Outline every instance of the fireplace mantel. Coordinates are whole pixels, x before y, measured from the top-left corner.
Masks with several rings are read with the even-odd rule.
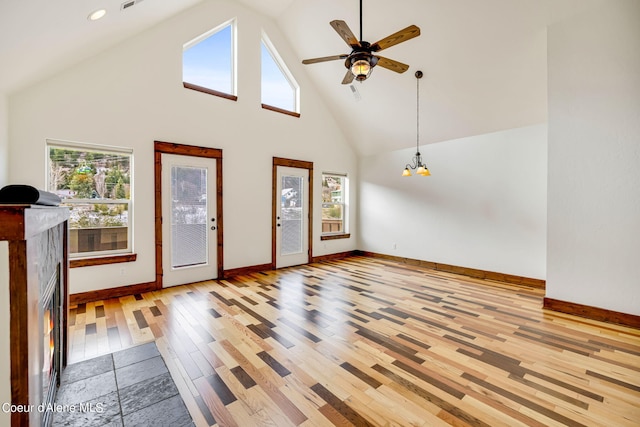
[[[60,323],[56,333],[50,334],[57,344],[58,354],[56,363],[60,369],[66,365],[67,349],[68,275],[68,257],[67,242],[69,213],[67,208],[29,205],[0,205],[0,258],[0,269],[8,269],[8,285],[6,272],[0,271],[0,293],[6,296],[8,290],[9,301],[3,301],[1,310],[10,309],[8,348],[0,342],[0,351],[9,353],[0,356],[0,361],[9,359],[10,374],[0,372],[0,379],[9,378],[11,393],[10,407],[5,405],[9,402],[0,402],[4,405],[0,414],[0,425],[5,425],[9,418],[11,426],[39,426],[47,423],[48,417],[39,407],[46,398],[43,385],[45,361],[45,337],[48,332],[44,323],[45,305],[53,287],[60,305],[56,315]],[[0,370],[6,369],[6,363],[0,363]],[[0,384],[4,388],[8,384]]]

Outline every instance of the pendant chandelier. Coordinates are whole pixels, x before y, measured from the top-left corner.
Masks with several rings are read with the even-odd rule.
[[[411,172],[410,169],[417,169],[416,172],[417,175],[430,176],[431,174],[427,167],[423,162],[419,148],[419,123],[420,119],[419,112],[419,108],[420,104],[419,99],[419,82],[423,75],[422,71],[417,70],[415,74],[417,85],[417,104],[416,133],[417,134],[416,141],[416,153],[412,160],[412,164],[407,164],[401,176],[411,176]]]

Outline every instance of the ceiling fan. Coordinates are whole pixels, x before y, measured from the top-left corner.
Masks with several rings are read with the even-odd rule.
[[[408,70],[409,66],[397,61],[376,55],[374,53],[411,39],[420,35],[420,31],[419,27],[412,25],[406,28],[388,36],[372,44],[362,39],[362,0],[360,0],[360,40],[358,40],[345,22],[341,20],[334,20],[329,23],[340,36],[352,49],[351,53],[302,60],[302,64],[310,64],[335,60],[345,59],[345,66],[348,70],[341,84],[350,84],[354,79],[358,81],[363,81],[367,79],[371,73],[372,69],[377,65],[398,73],[402,73]]]

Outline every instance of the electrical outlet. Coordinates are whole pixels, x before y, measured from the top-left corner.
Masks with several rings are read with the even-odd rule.
[[[125,269],[126,268],[120,268],[120,275],[123,276],[124,276],[126,272]]]
[[[397,244],[395,243],[393,243],[392,247],[395,251],[397,248]]]

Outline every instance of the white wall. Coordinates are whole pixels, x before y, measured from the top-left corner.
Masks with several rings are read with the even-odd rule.
[[[428,177],[417,176],[401,177],[402,170],[415,154],[415,148],[377,155],[363,159],[360,164],[359,249],[386,254],[541,279],[546,278],[546,194],[547,126],[542,124],[522,128],[422,146],[421,153],[432,174]]]
[[[221,0],[205,2],[67,71],[11,97],[10,108],[11,165],[10,181],[43,187],[45,183],[45,139],[50,138],[130,147],[134,149],[134,241],[138,260],[134,263],[72,269],[70,277],[71,293],[154,281],[154,224],[153,141],[157,140],[203,146],[223,149],[224,187],[224,269],[271,263],[271,172],[273,156],[313,161],[315,172],[315,195],[321,195],[321,171],[347,172],[353,180],[357,179],[357,159],[330,113],[321,102],[298,60],[273,22],[234,2]],[[238,102],[235,102],[182,88],[182,45],[188,41],[235,16],[238,24]],[[301,86],[301,119],[265,110],[260,107],[260,36],[263,28]],[[355,249],[356,237],[338,241],[320,242],[320,203],[314,203],[314,256]],[[353,225],[356,213],[354,208],[351,218]]]
[[[550,298],[633,314],[640,315],[640,193],[640,2],[636,0],[612,0],[603,6],[550,27],[548,32],[549,122],[548,272],[546,294]]]
[[[8,140],[8,104],[6,95],[0,93],[0,189],[7,184],[9,175],[8,166],[9,147]]]

